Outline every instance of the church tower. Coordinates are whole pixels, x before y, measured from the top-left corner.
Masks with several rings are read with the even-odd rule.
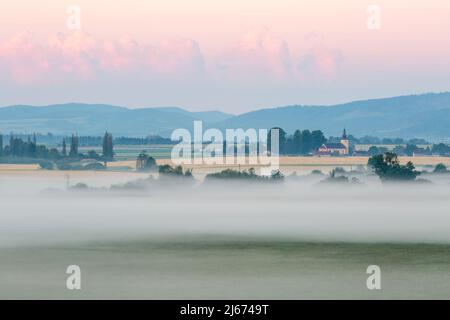
[[[346,133],[346,129],[344,128],[342,137],[340,141],[341,144],[345,147],[346,151],[345,150],[345,155],[347,155],[349,154],[350,144]]]

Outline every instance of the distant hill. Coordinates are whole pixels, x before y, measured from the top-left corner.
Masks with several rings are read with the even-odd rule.
[[[426,138],[432,140],[442,140],[450,138],[450,93],[414,95],[352,102],[333,106],[290,106],[259,110],[235,116],[218,111],[192,112],[176,107],[130,109],[123,107],[107,105],[75,103],[40,107],[28,106],[13,106],[0,108],[0,131],[7,133],[11,131],[19,133],[29,133],[33,132],[61,134],[76,132],[82,135],[100,135],[107,129],[117,136],[146,136],[153,133],[168,137],[175,128],[184,128],[191,129],[194,120],[203,120],[205,127],[230,128],[270,128],[278,125],[290,133],[297,129],[321,129],[328,135],[339,135],[344,127],[353,135],[358,136],[371,135],[381,137]]]
[[[381,137],[397,137],[408,138],[415,137],[420,138],[443,139],[450,138],[450,93],[412,95],[381,99],[366,100],[331,106],[290,106],[259,110],[243,114],[223,121],[216,125],[221,128],[246,128],[255,127],[268,128],[276,126],[282,127],[288,132],[292,132],[296,129],[321,129],[328,135],[340,135],[344,126],[351,135],[359,136],[370,135]]]
[[[77,132],[82,135],[100,135],[108,130],[118,136],[142,137],[152,134],[157,134],[169,137],[174,128],[191,128],[194,120],[202,120],[205,124],[220,122],[233,116],[217,111],[191,112],[176,107],[131,109],[107,105],[71,103],[39,107],[31,106],[13,106],[0,108],[0,131],[7,133],[11,132],[24,133],[38,132],[42,133],[67,134]]]

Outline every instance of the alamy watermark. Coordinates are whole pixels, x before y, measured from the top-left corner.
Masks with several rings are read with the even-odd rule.
[[[66,272],[69,275],[66,280],[66,288],[69,290],[81,290],[81,268],[77,265],[71,265],[67,267]]]
[[[378,5],[373,4],[375,5],[372,5],[368,6],[366,11],[368,15],[366,22],[366,25],[369,30],[380,30],[381,28],[381,7]]]
[[[381,290],[381,268],[377,265],[371,265],[366,269],[366,273],[371,275],[367,278],[366,283],[367,289],[372,290]]]
[[[214,128],[210,128],[203,131],[203,121],[194,121],[194,125],[193,136],[188,129],[180,128],[173,131],[171,137],[172,141],[179,141],[179,143],[173,147],[171,154],[171,161],[177,165],[190,164],[199,165],[203,164],[210,165],[243,165],[245,164],[261,166],[261,175],[270,175],[274,171],[279,170],[279,129],[257,129],[250,128],[246,130],[242,129],[226,129],[224,136],[221,130]]]
[[[81,10],[80,6],[76,5],[71,5],[67,7],[66,12],[68,16],[66,20],[66,25],[69,30],[81,30]]]

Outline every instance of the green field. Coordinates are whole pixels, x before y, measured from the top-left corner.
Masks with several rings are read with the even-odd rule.
[[[115,298],[188,299],[312,299],[318,298],[381,299],[450,298],[450,245],[318,243],[260,240],[217,240],[197,238],[166,241],[106,242],[81,245],[29,248],[0,248],[0,298],[59,298],[78,299]],[[78,264],[82,272],[82,290],[68,291],[65,286],[67,265]],[[380,265],[382,290],[368,290],[366,286],[366,267],[373,264]]]
[[[163,159],[170,158],[170,156],[173,145],[115,145],[114,148],[115,155],[115,159],[119,161],[136,160],[137,156],[143,151],[146,151],[148,154],[156,159]],[[102,146],[96,146],[94,147],[90,146],[84,146],[79,148],[80,153],[86,153],[91,150],[93,150],[100,154],[102,153]]]
[[[158,145],[153,144],[149,145],[114,145],[115,159],[119,161],[135,160],[140,152],[145,151],[156,159],[166,159],[170,158],[171,152],[174,145]],[[87,153],[88,151],[93,150],[100,154],[102,153],[102,146],[81,146],[78,150],[82,153]],[[360,145],[355,145],[355,149],[359,151],[366,151],[373,145],[369,145],[358,144]],[[375,145],[378,147],[384,147],[389,150],[393,150],[397,145]],[[420,145],[417,147],[425,148],[431,146],[425,145]]]

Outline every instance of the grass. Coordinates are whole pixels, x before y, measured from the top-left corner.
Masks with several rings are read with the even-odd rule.
[[[141,151],[146,151],[149,155],[154,157],[155,159],[170,158],[170,156],[173,145],[114,145],[115,158],[120,161],[135,160]],[[84,146],[79,148],[79,152],[83,153],[87,153],[88,151],[93,150],[100,154],[102,151],[102,147],[98,146],[92,147],[88,146]]]
[[[450,245],[413,244],[324,243],[244,239],[188,237],[176,239],[104,242],[68,246],[23,248],[0,248],[0,298],[78,298],[97,299],[101,298],[172,299],[308,299],[323,298],[376,299],[387,298],[400,299],[435,298],[439,299],[450,298],[448,287],[450,279]],[[65,290],[65,268],[72,264],[78,264],[82,270],[83,279],[81,291],[76,292]],[[380,266],[382,274],[382,291],[369,291],[366,287],[367,267],[373,264]]]

